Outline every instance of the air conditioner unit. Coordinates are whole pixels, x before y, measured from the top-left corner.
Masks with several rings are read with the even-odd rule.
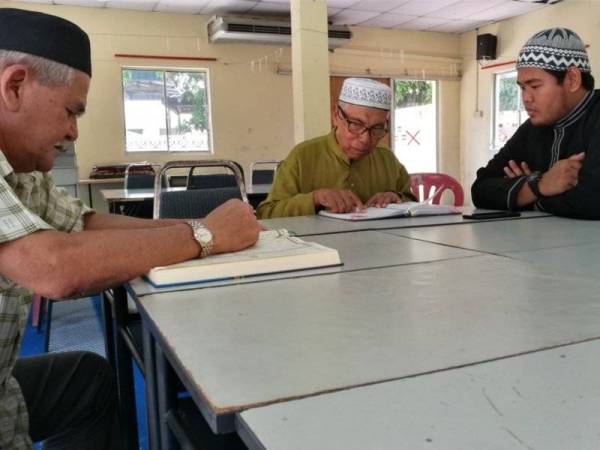
[[[283,19],[272,19],[248,17],[230,16],[213,16],[208,23],[208,37],[210,42],[243,43],[256,43],[286,45],[291,45],[291,25],[289,20]],[[334,48],[349,42],[353,34],[346,25],[330,25],[328,28],[329,44],[329,48]]]

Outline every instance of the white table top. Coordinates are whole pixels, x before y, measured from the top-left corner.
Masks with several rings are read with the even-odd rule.
[[[117,201],[121,202],[128,201],[134,201],[154,198],[154,189],[125,189],[122,188],[118,189],[102,189],[101,192],[106,201]],[[263,194],[268,192],[270,185],[256,185],[251,189],[247,188],[246,193],[249,194]],[[186,190],[186,187],[171,187],[167,190],[176,191]]]
[[[148,295],[140,299],[141,311],[177,370],[189,378],[187,386],[205,414],[211,426],[216,427],[216,415],[228,415],[243,409],[371,383],[397,379],[599,337],[600,304],[597,300],[600,284],[597,278],[571,276],[561,279],[552,271],[543,271],[527,263],[503,257],[485,255],[386,268],[223,287],[212,289]],[[222,420],[223,431],[231,431],[228,424]]]
[[[147,199],[154,199],[154,189],[102,189],[100,192],[106,200],[110,202],[113,201],[123,202],[130,201],[137,201]],[[172,187],[167,189],[170,191],[181,191],[187,189],[184,187]]]
[[[430,450],[505,450],[509,449],[584,450],[598,448],[600,424],[598,409],[600,402],[600,384],[597,377],[600,372],[600,341],[596,340],[439,373],[364,387],[245,411],[237,419],[238,430],[250,449],[327,450],[367,449]]]
[[[549,216],[526,220],[502,221],[491,221],[477,224],[471,223],[461,226],[441,226],[391,230],[386,231],[392,234],[463,248],[493,253],[501,253],[559,247],[574,245],[586,245],[600,241],[600,222],[578,220]]]
[[[124,177],[119,177],[121,178],[99,178],[91,179],[93,178],[83,179],[79,179],[78,182],[80,184],[106,184],[123,183]]]
[[[473,223],[483,222],[463,218],[461,214],[426,216],[418,217],[400,217],[380,220],[358,221],[347,221],[315,215],[260,220],[263,224],[270,228],[284,228],[294,232],[297,236],[309,236],[321,234],[366,230],[377,230],[403,228],[416,228],[440,225]],[[534,211],[526,211],[521,213],[521,217],[490,220],[484,222],[510,221],[543,217],[549,217],[546,213]],[[462,213],[485,212],[490,210],[483,210],[468,206],[459,207]]]
[[[599,242],[585,243],[578,245],[567,246],[544,249],[532,250],[513,252],[506,252],[507,256],[529,262],[533,265],[550,270],[553,270],[558,273],[563,277],[573,275],[585,277],[599,277],[599,271],[597,266],[600,253],[600,240]]]
[[[287,272],[276,274],[178,286],[173,286],[157,288],[140,278],[132,281],[130,285],[138,297],[154,293],[178,291],[228,285],[252,283],[267,280],[302,277],[382,267],[419,263],[463,257],[476,256],[477,252],[447,247],[375,231],[361,231],[349,233],[340,233],[325,235],[307,236],[304,240],[318,243],[338,250],[343,264],[342,266]]]

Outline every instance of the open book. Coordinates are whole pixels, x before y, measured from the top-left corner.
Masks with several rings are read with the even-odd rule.
[[[255,245],[249,248],[238,252],[214,255],[201,259],[196,259],[172,265],[153,268],[146,276],[147,280],[155,287],[162,287],[170,285],[214,281],[249,276],[321,267],[340,265],[341,261],[337,250],[311,242],[306,242],[296,237],[290,236],[286,230],[269,230],[260,233],[259,239]]]
[[[364,210],[350,213],[335,213],[325,210],[321,210],[319,214],[326,217],[354,221],[382,219],[396,217],[423,216],[437,215],[456,214],[461,213],[455,206],[449,205],[437,205],[426,203],[408,202],[402,203],[394,203],[388,204],[386,208],[370,207]]]

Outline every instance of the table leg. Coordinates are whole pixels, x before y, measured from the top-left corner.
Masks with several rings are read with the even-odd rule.
[[[114,289],[113,310],[114,326],[113,324],[114,340],[115,363],[117,378],[117,386],[119,398],[120,419],[122,424],[122,436],[125,449],[138,449],[139,443],[137,429],[134,384],[132,358],[131,354],[124,340],[121,336],[121,327],[123,327],[127,316],[127,294],[124,286],[120,286]]]
[[[116,372],[116,367],[114,349],[114,333],[112,309],[109,297],[109,293],[105,291],[100,294],[102,307],[102,317],[105,351],[106,358]]]
[[[93,208],[92,188],[92,184],[90,183],[88,183],[88,187],[89,203],[90,208]]]
[[[169,412],[176,409],[177,394],[176,387],[176,376],[159,345],[155,344],[155,350],[156,388],[158,396],[158,416],[160,420],[160,430],[161,450],[176,450],[180,448],[174,436],[170,430],[167,421]]]
[[[156,372],[155,347],[154,339],[142,320],[142,328],[144,348],[145,385],[146,396],[147,422],[149,450],[158,450],[160,446],[160,426],[158,412],[158,405],[156,385]]]

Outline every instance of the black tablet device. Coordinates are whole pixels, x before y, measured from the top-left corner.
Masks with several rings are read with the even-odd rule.
[[[467,219],[480,220],[492,219],[503,218],[518,217],[521,215],[519,212],[511,211],[494,211],[492,212],[485,212],[469,214],[463,214],[463,218]]]

